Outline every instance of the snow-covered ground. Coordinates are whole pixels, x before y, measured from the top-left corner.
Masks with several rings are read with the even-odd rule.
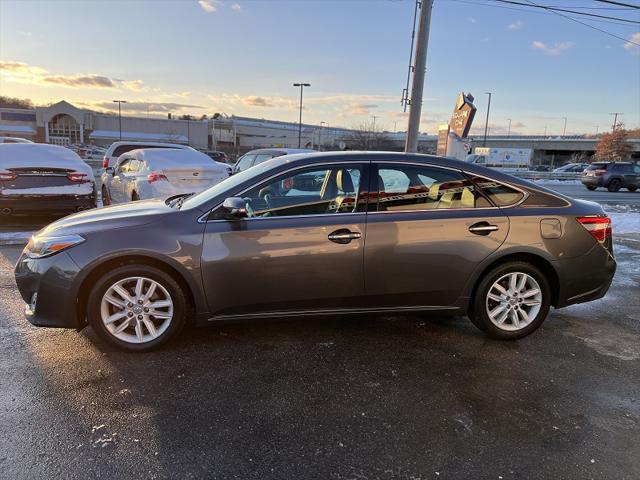
[[[611,219],[612,223],[613,236],[623,234],[637,234],[640,238],[640,212],[637,207],[626,205],[603,205],[607,214]]]

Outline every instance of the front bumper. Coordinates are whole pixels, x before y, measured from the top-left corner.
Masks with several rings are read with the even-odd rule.
[[[79,272],[79,268],[66,252],[61,252],[52,256],[38,259],[31,259],[23,254],[18,261],[15,268],[15,278],[20,293],[26,304],[25,313],[27,320],[35,326],[73,328],[79,328],[77,305],[78,293],[74,285],[74,280]],[[34,294],[37,294],[37,301],[33,304]]]
[[[89,195],[0,195],[0,212],[6,209],[10,209],[10,214],[21,215],[71,213],[94,208],[96,204],[95,194]]]

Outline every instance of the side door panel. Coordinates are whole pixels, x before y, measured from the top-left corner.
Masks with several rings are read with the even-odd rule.
[[[454,305],[462,293],[467,280],[479,263],[500,247],[508,235],[509,219],[500,209],[492,205],[471,180],[460,171],[425,165],[397,164],[373,164],[371,178],[378,178],[378,188],[371,187],[371,191],[377,191],[370,203],[367,221],[367,240],[365,252],[365,290],[371,307],[442,307]]]
[[[364,275],[363,268],[366,231],[366,195],[362,195],[362,185],[368,185],[367,171],[370,162],[346,163],[297,168],[280,174],[241,192],[233,193],[245,201],[249,218],[224,221],[221,207],[210,215],[204,233],[202,260],[203,281],[210,310],[216,317],[270,314],[275,312],[285,314],[298,311],[343,309],[355,307],[364,294]],[[334,235],[346,233],[351,237],[344,242]],[[327,174],[317,175],[322,168]],[[365,203],[359,203],[358,198],[363,198]]]
[[[498,209],[477,210],[446,210],[427,212],[369,213],[367,223],[367,241],[365,253],[365,281],[367,297],[377,306],[446,306],[454,304],[461,294],[467,279],[473,272],[478,264],[498,248],[505,241],[509,228],[509,218]],[[495,226],[499,229],[483,237],[470,232],[469,227],[483,221]]]
[[[364,294],[364,283],[362,266],[364,254],[365,213],[340,215],[321,215],[293,219],[261,218],[237,221],[216,221],[206,224],[202,261],[205,289],[211,312],[218,314],[243,314],[259,312],[313,309],[349,308],[356,298]],[[342,229],[360,232],[364,236],[345,245],[334,243],[327,238],[330,233]]]

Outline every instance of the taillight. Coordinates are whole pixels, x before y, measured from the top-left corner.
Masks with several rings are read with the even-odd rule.
[[[68,179],[73,182],[78,183],[87,183],[91,180],[88,179],[86,174],[81,172],[72,172],[67,175]]]
[[[16,180],[17,176],[14,172],[8,171],[0,171],[0,180],[7,181]]]
[[[594,172],[595,176],[599,176],[603,175],[608,171],[605,169],[595,169]]]
[[[102,167],[106,169],[107,168],[109,167],[109,158],[106,156],[103,157]]]
[[[148,176],[147,178],[149,183],[152,183],[158,181],[168,181],[167,177],[164,174],[155,172],[151,172]]]
[[[611,222],[609,218],[605,216],[597,217],[594,216],[590,217],[577,217],[577,221],[600,243],[604,243],[612,234]]]

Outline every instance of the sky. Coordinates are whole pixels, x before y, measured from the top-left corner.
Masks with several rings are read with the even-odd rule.
[[[37,104],[48,104],[64,99],[80,107],[104,111],[114,110],[113,99],[125,99],[124,115],[210,115],[216,113],[289,121],[298,121],[299,90],[292,86],[295,81],[312,84],[304,92],[304,122],[351,128],[375,120],[377,126],[393,132],[406,130],[407,116],[399,102],[406,83],[414,8],[414,0],[146,0],[130,1],[0,0],[0,95],[30,99]],[[620,118],[628,128],[640,128],[640,46],[640,25],[581,20],[623,38],[617,39],[551,13],[487,0],[434,0],[420,131],[431,133],[448,120],[461,90],[475,96],[478,109],[472,134],[484,129],[488,92],[492,92],[489,126],[490,134],[504,134],[511,118],[511,133],[561,135],[567,117],[567,134],[592,133],[612,128],[611,112],[624,112]],[[591,0],[535,0],[541,3],[640,21],[640,10],[624,10]]]

